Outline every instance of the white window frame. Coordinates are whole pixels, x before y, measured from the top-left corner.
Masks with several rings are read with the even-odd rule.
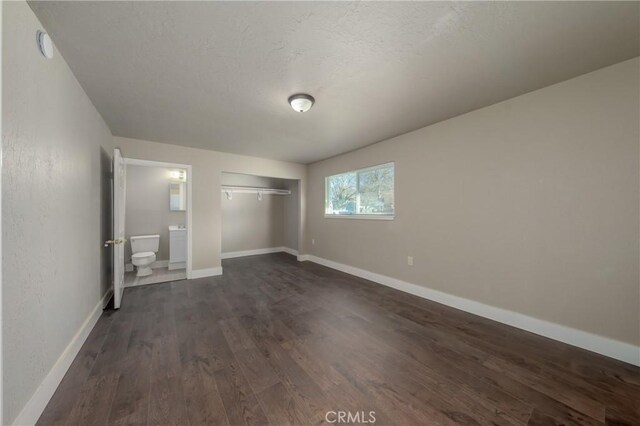
[[[324,189],[324,194],[323,213],[325,218],[336,219],[349,219],[356,220],[360,219],[369,220],[394,220],[396,212],[395,199],[395,186],[396,176],[395,161],[391,161],[389,162],[383,163],[358,169],[344,171],[342,172],[333,174],[329,176],[325,176]],[[393,165],[393,176],[394,212],[390,214],[326,214],[327,207],[328,187],[329,178],[349,173],[358,173],[375,169],[381,168]]]

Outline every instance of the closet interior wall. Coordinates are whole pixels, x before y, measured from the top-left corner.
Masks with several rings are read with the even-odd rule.
[[[264,195],[261,200],[256,193],[232,193],[230,200],[226,193],[221,192],[222,218],[222,251],[223,255],[230,253],[284,247],[298,251],[298,181],[230,173],[223,173],[221,181],[222,186],[238,186],[280,189],[287,189],[291,191],[291,195]]]

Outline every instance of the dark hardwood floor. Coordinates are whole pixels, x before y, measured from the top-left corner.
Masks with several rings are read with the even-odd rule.
[[[210,424],[323,424],[327,412],[345,411],[369,421],[372,410],[377,424],[640,424],[640,369],[617,361],[406,294],[308,262],[300,263],[286,253],[224,260],[224,276],[128,288],[121,310],[104,312],[40,419],[38,424],[159,424],[193,425]]]

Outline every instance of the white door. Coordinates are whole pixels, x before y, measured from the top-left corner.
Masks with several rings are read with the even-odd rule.
[[[119,149],[114,149],[113,161],[114,165],[113,170],[113,181],[114,193],[113,212],[114,224],[113,228],[114,232],[114,237],[112,241],[114,248],[113,252],[114,278],[114,308],[118,309],[121,304],[124,287],[124,275],[125,271],[124,258],[124,250],[126,241],[125,236],[125,196],[126,170],[124,162]]]

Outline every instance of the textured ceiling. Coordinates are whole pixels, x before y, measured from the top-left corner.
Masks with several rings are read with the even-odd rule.
[[[114,135],[257,156],[308,163],[348,151],[640,55],[640,3],[526,2],[451,3],[321,2],[55,2],[29,2]],[[292,111],[286,99],[296,92],[307,92],[316,97],[316,105],[305,115]]]

